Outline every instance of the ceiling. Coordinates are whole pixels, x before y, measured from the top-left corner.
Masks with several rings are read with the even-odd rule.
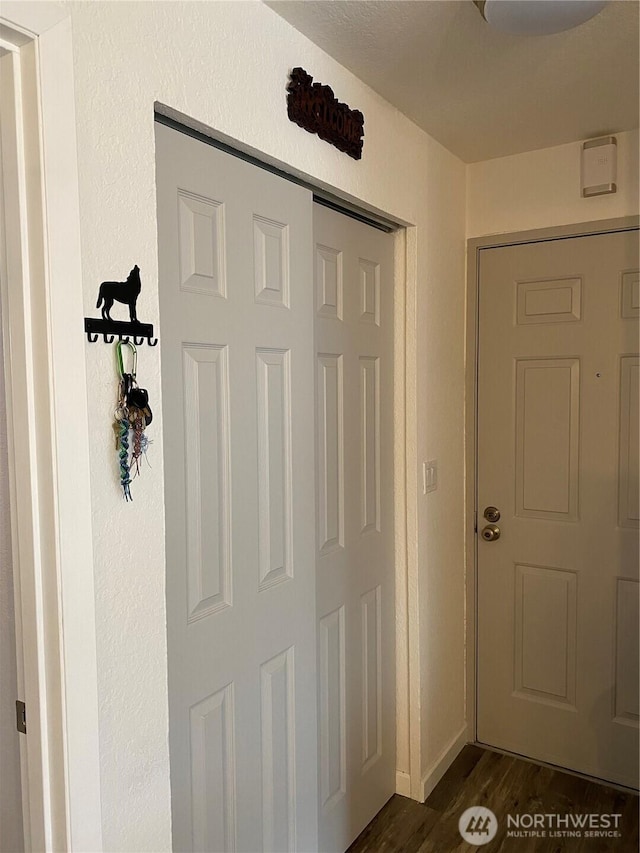
[[[636,128],[639,123],[639,5],[637,0],[616,0],[588,22],[572,30],[549,36],[525,37],[502,33],[488,26],[471,0],[268,0],[268,5],[462,160],[474,162]],[[313,67],[305,68],[313,76]]]

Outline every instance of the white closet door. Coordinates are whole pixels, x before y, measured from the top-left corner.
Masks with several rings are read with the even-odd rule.
[[[157,150],[162,372],[164,433],[171,778],[174,850],[206,851],[311,851],[317,849],[317,786],[313,424],[314,401],[313,342],[312,193],[160,124],[156,129]]]
[[[393,466],[393,236],[315,204],[314,209],[315,269],[317,460],[317,610],[318,618],[320,851],[344,851],[395,791],[395,648]]]

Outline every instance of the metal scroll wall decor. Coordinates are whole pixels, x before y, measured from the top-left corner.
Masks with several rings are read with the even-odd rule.
[[[302,128],[328,142],[354,159],[359,160],[362,156],[364,129],[364,117],[362,113],[337,100],[330,86],[312,82],[313,78],[303,68],[297,67],[291,71],[289,83],[287,87],[287,110],[289,119]]]
[[[141,290],[140,268],[135,264],[125,282],[104,281],[100,284],[96,308],[101,308],[101,319],[84,317],[84,329],[90,343],[96,342],[101,334],[105,343],[112,343],[116,337],[121,341],[128,342],[131,338],[136,345],[140,345],[146,340],[150,346],[155,346],[158,342],[154,336],[153,325],[140,322],[137,317],[137,300]],[[129,322],[111,319],[111,313],[115,301],[128,306]]]

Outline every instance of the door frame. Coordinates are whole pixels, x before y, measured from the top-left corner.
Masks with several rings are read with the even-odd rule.
[[[478,557],[477,516],[478,454],[477,450],[478,396],[479,298],[480,252],[486,249],[633,230],[640,228],[640,216],[626,216],[612,219],[575,223],[561,226],[477,237],[467,240],[467,283],[465,396],[465,547],[466,581],[465,599],[466,621],[466,694],[467,740],[477,744],[477,618],[477,561]]]
[[[5,1],[0,20],[0,41],[11,58],[11,80],[3,82],[3,135],[8,144],[4,151],[7,180],[4,190],[8,244],[13,246],[3,281],[3,320],[5,331],[7,408],[19,695],[26,704],[27,734],[21,736],[25,849],[102,851],[96,642],[87,399],[83,323],[83,300],[72,42],[69,12],[55,4]]]

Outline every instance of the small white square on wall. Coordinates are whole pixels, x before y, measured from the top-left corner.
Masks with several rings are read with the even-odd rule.
[[[581,189],[583,198],[617,192],[616,182],[617,162],[617,142],[615,137],[610,136],[588,141],[583,143],[581,169]]]

